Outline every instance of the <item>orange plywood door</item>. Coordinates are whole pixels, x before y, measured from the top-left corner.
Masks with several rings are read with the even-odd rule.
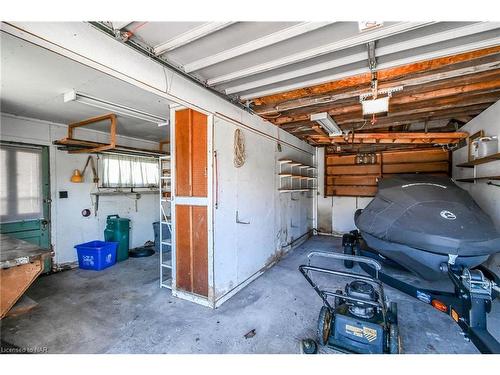
[[[208,296],[208,245],[207,206],[192,206],[192,261],[192,273],[193,277],[192,286],[192,291],[197,294],[205,296]]]
[[[176,288],[188,291],[192,291],[192,255],[191,232],[192,234],[191,225],[191,206],[181,205],[176,205],[175,221],[176,249]]]
[[[207,172],[208,174],[207,165],[207,116],[196,111],[192,111],[192,156],[191,160],[192,180],[192,188],[191,195],[197,197],[207,197]]]
[[[177,111],[175,115],[175,170],[176,196],[190,196],[191,188],[191,123],[192,111],[188,109]]]
[[[207,162],[208,148],[207,141],[208,119],[206,115],[190,109],[176,111],[175,119],[175,169],[176,173],[175,184],[175,190],[176,200],[182,197],[182,203],[176,203],[175,210],[175,248],[176,270],[176,288],[184,291],[202,296],[208,296],[208,208],[206,204],[200,203],[200,198],[208,198],[208,167]]]
[[[176,182],[176,195],[190,197],[207,197],[207,116],[203,114],[190,109],[176,111],[175,132]]]
[[[204,296],[208,296],[208,245],[207,206],[176,205],[176,288],[182,290]]]

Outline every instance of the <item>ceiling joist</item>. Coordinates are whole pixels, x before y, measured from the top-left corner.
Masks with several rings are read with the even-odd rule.
[[[433,133],[415,132],[392,132],[390,133],[356,133],[345,136],[326,137],[319,135],[312,135],[309,137],[313,139],[318,143],[325,144],[371,143],[405,144],[444,144],[457,143],[459,140],[467,137],[469,133],[463,132],[437,132]]]
[[[385,69],[381,69],[381,65],[379,65],[378,78],[381,82],[392,80],[407,76],[411,74],[420,74],[463,62],[477,59],[482,57],[500,53],[500,37],[495,46],[487,48],[429,60],[411,63],[401,66]],[[277,94],[265,96],[253,99],[253,109],[257,111],[264,108],[265,105],[274,106],[291,100],[302,99],[315,96],[328,94],[336,90],[352,88],[352,87],[366,85],[367,89],[370,82],[370,74],[366,70],[365,73],[347,77],[340,80],[333,80],[330,82]]]
[[[211,23],[206,23],[196,28],[190,30],[167,41],[158,45],[153,48],[154,54],[158,56],[183,46],[208,35],[227,27],[235,23],[236,22],[209,22]]]
[[[234,72],[211,78],[206,81],[209,86],[213,86],[261,73],[293,64],[313,58],[319,57],[329,53],[365,44],[371,41],[377,40],[433,24],[434,22],[400,22],[393,25],[379,28],[328,44],[324,45],[269,61]]]
[[[347,65],[361,62],[366,60],[366,53],[362,52],[343,57],[334,59],[302,68],[291,70],[260,79],[256,79],[246,83],[229,87],[224,90],[228,94],[233,94],[250,90],[284,81],[322,72]],[[449,40],[467,36],[495,29],[499,27],[496,23],[483,22],[479,22],[474,24],[418,38],[377,48],[375,56],[380,57],[429,45]],[[353,75],[351,71],[340,73],[339,76],[349,76]],[[359,71],[366,72],[366,69],[359,69]],[[332,80],[331,76],[324,79]]]
[[[298,24],[254,40],[249,42],[218,53],[217,54],[205,57],[187,64],[184,67],[185,72],[188,73],[202,69],[230,59],[261,49],[288,39],[293,38],[326,26],[334,22],[303,22]]]

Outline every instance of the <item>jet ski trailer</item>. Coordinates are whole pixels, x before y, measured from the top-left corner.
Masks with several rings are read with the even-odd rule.
[[[358,229],[343,236],[343,254],[370,257],[388,265],[406,269],[424,279],[433,280],[449,277],[455,290],[451,292],[419,288],[379,270],[378,275],[382,282],[424,302],[449,315],[461,328],[466,339],[470,339],[481,353],[500,353],[500,344],[487,330],[487,315],[491,309],[492,302],[500,293],[500,281],[497,275],[482,265],[490,255],[500,252],[500,235],[496,230],[490,217],[483,212],[466,191],[460,188],[450,178],[425,175],[403,175],[380,180],[378,194],[364,210],[358,210],[355,214],[355,223]],[[375,276],[375,270],[365,263],[358,263],[370,276]],[[346,268],[352,268],[353,261],[344,261]]]

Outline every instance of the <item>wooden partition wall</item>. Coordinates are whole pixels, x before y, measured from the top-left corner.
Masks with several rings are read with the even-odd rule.
[[[175,236],[176,289],[203,296],[208,296],[208,219],[207,146],[207,116],[203,114],[190,109],[176,111],[175,120]]]
[[[438,149],[428,149],[424,150],[402,151],[395,151],[391,152],[387,151],[374,153],[374,157],[368,158],[368,163],[358,163],[358,159],[356,155],[349,155],[341,156],[334,154],[325,154],[325,196],[364,196],[368,197],[376,195],[377,189],[377,182],[380,177],[388,177],[395,174],[414,173],[423,173],[443,175],[449,176],[450,166],[450,155],[449,151]]]

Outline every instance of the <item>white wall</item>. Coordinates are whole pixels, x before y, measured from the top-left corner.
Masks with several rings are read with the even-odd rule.
[[[469,191],[472,196],[483,210],[490,215],[496,226],[500,231],[500,188],[495,186],[487,185],[488,180],[480,180],[475,183],[457,183],[463,188]],[[486,136],[500,136],[500,101],[498,101],[472,120],[463,126],[461,130],[468,132],[469,134],[473,134],[480,130],[484,130]],[[457,164],[467,161],[467,147],[463,147],[453,152],[453,178],[457,179],[462,178],[473,177],[474,170],[471,168],[464,168],[456,167]],[[487,163],[476,166],[476,177],[487,176],[496,176],[500,175],[500,160]],[[492,182],[499,183],[497,180]]]
[[[309,165],[313,164],[314,155],[282,144],[281,152],[278,151],[277,141],[222,119],[216,117],[214,123],[214,149],[217,153],[217,171],[218,207],[214,212],[214,269],[215,299],[220,298],[232,289],[245,281],[279,258],[283,251],[289,249],[290,243],[311,230],[313,223],[313,203],[312,192],[279,193],[280,182],[278,159],[291,159]],[[241,129],[245,139],[246,162],[241,168],[235,168],[233,164],[233,135],[237,127]],[[239,220],[250,224],[236,224],[236,210],[239,214]]]
[[[317,217],[317,229],[321,232],[327,233],[331,233],[333,229],[332,224],[332,217],[333,197],[325,197],[325,146],[317,149],[318,168],[317,172],[318,180],[318,194]]]
[[[480,180],[475,183],[457,183],[463,188],[467,190],[478,204],[493,220],[498,230],[500,230],[500,187],[487,185],[487,180]],[[500,101],[498,101],[472,120],[463,126],[461,130],[466,131],[470,134],[473,134],[480,130],[484,130],[486,136],[492,136],[497,135],[500,139]],[[456,164],[468,161],[468,147],[463,147],[453,152],[453,168],[452,172],[453,178],[465,178],[474,176],[474,169],[456,167]],[[476,166],[476,177],[487,176],[496,176],[500,175],[500,160],[498,160]],[[494,265],[500,264],[500,253],[490,257],[489,264]],[[494,183],[499,183],[499,181],[494,181]]]
[[[143,194],[137,203],[138,212],[135,212],[134,200],[124,196],[100,197],[99,208],[97,217],[95,216],[90,193],[95,190],[95,186],[92,182],[90,167],[86,173],[84,182],[80,184],[71,183],[70,179],[73,169],[83,169],[88,154],[71,154],[57,150],[52,141],[63,138],[67,135],[65,125],[50,123],[33,119],[21,118],[2,113],[0,127],[0,138],[6,141],[45,145],[49,146],[50,158],[50,177],[52,204],[51,211],[51,241],[54,247],[56,264],[62,264],[77,260],[74,245],[89,241],[98,239],[102,240],[107,216],[111,214],[117,214],[131,219],[130,246],[134,247],[142,245],[146,240],[154,240],[152,222],[158,221],[158,194]],[[118,136],[117,141],[120,145],[151,149],[157,148],[157,143],[125,137]],[[82,138],[95,141],[106,142],[108,137],[105,133],[89,130],[78,130],[78,134],[82,134]],[[81,211],[88,207],[92,212],[91,216],[86,218],[81,215]],[[58,197],[58,191],[68,191],[68,199],[62,199]]]

